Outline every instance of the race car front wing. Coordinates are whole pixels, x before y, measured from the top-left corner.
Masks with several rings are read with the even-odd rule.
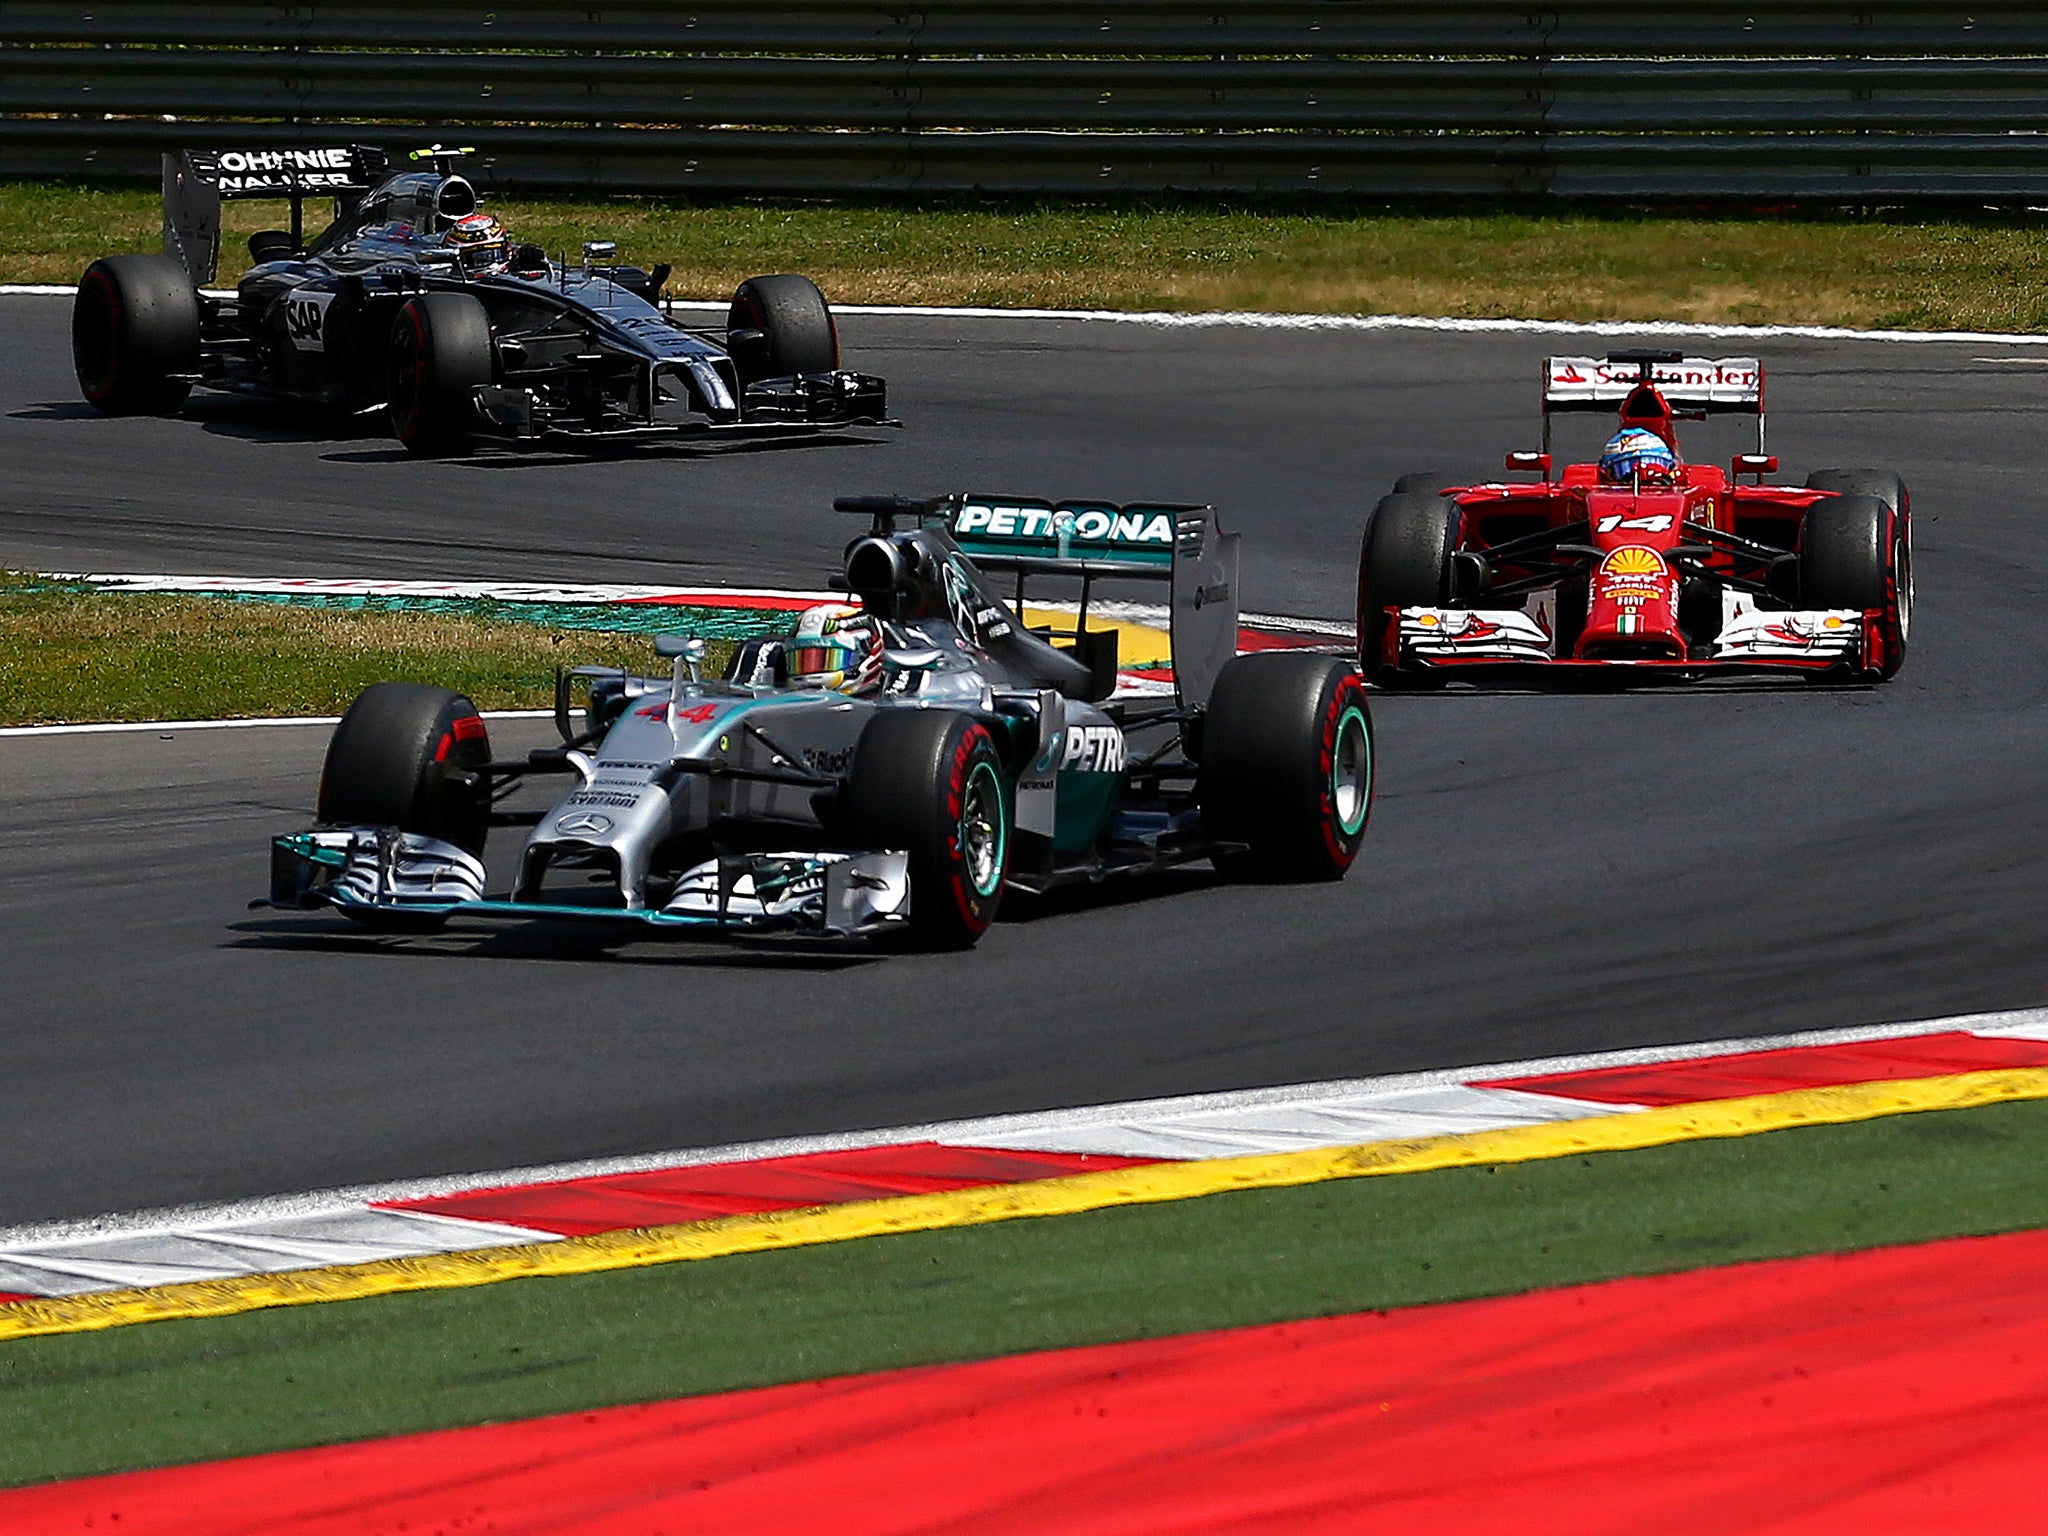
[[[1863,653],[1866,616],[1857,610],[1747,610],[1729,620],[1710,652],[1685,659],[1577,662],[1556,656],[1553,636],[1535,615],[1520,609],[1457,609],[1412,607],[1399,610],[1398,640],[1402,657],[1426,667],[1535,663],[1547,665],[1654,666],[1695,670],[1730,668],[1821,670],[1857,666]]]
[[[477,387],[472,395],[480,432],[492,438],[535,443],[562,439],[668,437],[679,435],[741,436],[813,433],[852,427],[896,427],[902,424],[888,415],[886,384],[880,377],[843,371],[821,372],[757,381],[747,386],[737,401],[710,365],[693,359],[651,365],[635,409],[592,412],[553,403],[541,391],[514,383]],[[658,379],[667,376],[688,377],[687,402],[665,396]],[[670,410],[682,412],[680,419],[663,419]]]
[[[272,841],[271,894],[253,906],[300,911],[329,907],[357,917],[597,920],[703,934],[772,933],[843,937],[879,932],[906,923],[911,908],[907,854],[899,851],[805,851],[727,855],[705,861],[684,873],[659,909],[487,897],[484,866],[474,855],[442,840],[389,827],[323,828],[281,836]]]

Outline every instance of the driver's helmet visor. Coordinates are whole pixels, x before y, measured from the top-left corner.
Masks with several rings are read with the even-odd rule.
[[[852,672],[857,668],[865,649],[864,639],[845,639],[835,636],[800,637],[789,645],[786,651],[788,672],[794,678],[834,677]]]
[[[503,267],[509,259],[506,244],[503,240],[467,244],[458,248],[459,259],[464,270],[473,273],[493,270]]]

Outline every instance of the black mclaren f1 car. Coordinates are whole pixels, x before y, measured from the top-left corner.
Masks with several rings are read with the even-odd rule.
[[[421,455],[462,454],[484,438],[525,444],[683,433],[806,432],[887,422],[884,381],[840,369],[836,324],[822,295],[810,279],[790,273],[752,278],[737,288],[724,329],[705,333],[676,326],[662,300],[668,268],[621,265],[614,242],[585,242],[578,262],[517,241],[482,210],[475,187],[455,170],[456,151],[418,151],[414,167],[390,175],[382,151],[354,147],[188,151],[164,157],[164,254],[105,256],[80,279],[73,315],[73,359],[84,399],[106,414],[174,413],[197,385],[354,411],[386,406],[399,441]],[[222,200],[245,198],[289,199],[294,227],[250,236],[253,264],[230,297],[207,292],[218,265]],[[303,238],[305,202],[332,196],[334,220],[310,240]]]

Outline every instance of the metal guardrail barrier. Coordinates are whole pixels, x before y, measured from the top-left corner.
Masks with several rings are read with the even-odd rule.
[[[501,187],[662,191],[1293,191],[1374,196],[1450,195],[1769,200],[2022,202],[2048,198],[2048,7],[2032,3],[1801,5],[1694,0],[1666,11],[1610,1],[1540,7],[1471,0],[1416,5],[1367,0],[1039,0],[962,0],[906,11],[885,0],[815,0],[782,8],[734,0],[446,4],[9,0],[0,10],[0,175],[152,177],[162,148],[231,141],[420,143],[454,134],[482,148]]]

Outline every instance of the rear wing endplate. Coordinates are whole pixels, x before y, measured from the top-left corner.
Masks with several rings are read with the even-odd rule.
[[[1757,358],[1703,358],[1672,356],[1649,362],[1640,354],[1618,354],[1604,360],[1587,357],[1550,357],[1545,360],[1543,407],[1545,413],[1602,411],[1619,406],[1642,382],[1651,382],[1672,406],[1714,414],[1762,414],[1764,407],[1764,368]]]
[[[384,152],[364,145],[325,147],[190,149],[163,155],[163,253],[179,260],[196,286],[211,282],[217,272],[223,200],[283,197],[291,202],[293,242],[304,243],[303,203],[311,197],[334,197],[344,210],[385,175]]]

